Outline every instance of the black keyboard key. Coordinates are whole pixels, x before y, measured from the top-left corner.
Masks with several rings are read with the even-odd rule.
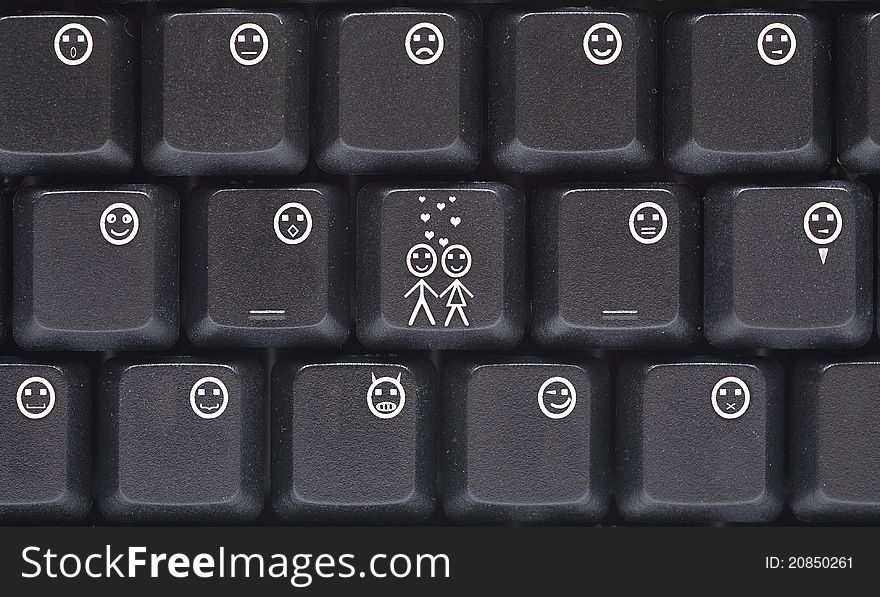
[[[179,204],[175,193],[165,186],[128,185],[93,189],[73,189],[30,187],[22,189],[15,198],[13,335],[21,347],[33,350],[113,350],[164,349],[174,344],[178,336],[178,246]]]
[[[608,505],[608,466],[609,452],[608,385],[607,372],[599,361],[589,360],[576,364],[521,357],[510,360],[454,364],[446,373],[444,384],[446,433],[445,438],[445,509],[450,518],[479,521],[590,521],[603,517]]]
[[[700,14],[685,13],[673,14],[666,22],[664,33],[664,128],[666,161],[672,169],[686,174],[707,175],[736,172],[820,172],[829,162],[829,96],[830,58],[827,29],[819,16],[807,14],[752,11]]]
[[[837,90],[838,155],[840,163],[846,168],[859,172],[880,172],[880,125],[874,108],[880,101],[880,52],[877,47],[880,42],[880,12],[854,12],[844,14],[839,22],[837,56],[838,69]]]
[[[776,518],[782,509],[782,405],[783,379],[781,367],[771,362],[727,362],[705,359],[682,362],[658,363],[632,363],[622,367],[618,379],[618,444],[617,448],[618,478],[617,506],[622,515],[630,521],[689,522],[767,522]]]
[[[201,12],[160,14],[144,22],[143,160],[146,168],[156,175],[295,174],[304,168],[308,160],[309,129],[308,24],[297,12],[261,12],[219,10]]]
[[[215,362],[178,357],[149,361],[109,360],[103,367],[101,377],[99,487],[99,506],[103,515],[113,521],[125,522],[160,521],[165,522],[248,521],[257,517],[263,509],[264,455],[264,378],[260,367],[254,362],[242,360]]]
[[[373,184],[362,189],[358,199],[358,250],[357,331],[359,339],[370,348],[431,348],[435,349],[508,348],[518,343],[524,333],[524,283],[523,198],[521,192],[505,184],[469,183],[456,186],[407,187]]]
[[[136,126],[134,39],[126,32],[124,19],[118,16],[61,15],[41,14],[37,15],[16,15],[0,17],[0,69],[3,79],[0,92],[0,173],[13,176],[52,173],[122,173],[130,170],[134,162],[134,138]]]
[[[348,222],[348,196],[343,192],[326,184],[273,189],[241,188],[208,188],[198,191],[190,204],[186,289],[189,338],[198,345],[265,346],[339,346],[347,339],[349,331]]]
[[[616,188],[571,186],[547,188],[537,194],[532,242],[533,299],[532,303],[534,336],[539,343],[548,347],[570,347],[637,348],[687,344],[698,339],[701,320],[700,277],[701,265],[699,258],[701,222],[697,197],[688,186],[668,184],[656,184]]]
[[[326,13],[319,22],[318,99],[317,163],[323,170],[334,173],[441,173],[466,172],[476,168],[480,159],[481,117],[481,60],[480,25],[476,15],[469,11],[421,12],[399,9],[349,13],[337,11]]]
[[[793,378],[790,458],[791,462],[792,510],[799,519],[807,521],[836,521],[863,522],[880,520],[880,434],[880,419],[877,408],[877,389],[880,385],[880,360],[870,357],[850,362],[830,361],[807,361],[795,368]]]
[[[77,520],[87,516],[91,505],[91,381],[87,369],[78,363],[44,364],[17,359],[3,358],[0,364],[0,421],[0,521],[18,520],[45,521]]]
[[[273,373],[273,408],[272,503],[275,514],[283,520],[368,521],[419,521],[428,518],[435,510],[435,383],[433,369],[427,364],[382,362],[370,359],[350,358],[315,364],[279,363]]]
[[[705,204],[705,324],[707,337],[712,344],[726,348],[758,347],[775,348],[857,347],[868,341],[872,333],[873,222],[872,198],[866,186],[844,181],[832,181],[798,186],[777,186],[721,185],[709,189]]]
[[[520,173],[545,173],[599,171],[637,171],[647,169],[654,161],[657,150],[657,89],[658,85],[657,50],[657,27],[652,17],[642,12],[603,12],[590,10],[565,9],[552,12],[505,12],[494,23],[491,47],[494,55],[490,103],[490,151],[493,162],[505,171]]]

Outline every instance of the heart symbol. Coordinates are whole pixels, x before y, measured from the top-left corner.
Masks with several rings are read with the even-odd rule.
[[[447,246],[449,242],[448,238],[440,238],[438,241],[441,246],[445,247]]]
[[[461,222],[461,218],[457,216],[454,216],[450,218],[450,223],[455,227],[457,227]]]
[[[426,231],[424,234],[427,239],[430,240],[435,236],[435,233],[432,231]]]
[[[445,209],[446,205],[445,203],[437,203],[437,208],[439,211],[443,211]]]
[[[449,199],[450,202],[454,203],[456,201],[456,197],[454,196],[450,196]]]
[[[428,213],[422,213],[420,217],[423,222],[427,222],[430,218],[430,214]]]
[[[426,201],[426,197],[424,196],[420,196],[419,195],[418,200],[423,203]]]

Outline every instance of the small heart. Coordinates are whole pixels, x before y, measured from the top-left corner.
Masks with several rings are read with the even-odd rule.
[[[430,218],[430,214],[428,213],[422,213],[420,217],[423,222],[427,222]]]
[[[432,231],[426,231],[424,234],[427,239],[430,240],[435,236],[435,233]]]
[[[457,227],[461,222],[461,218],[457,216],[454,216],[450,218],[450,223],[455,227]]]
[[[419,195],[418,200],[423,203],[426,201],[426,197],[424,196],[420,196]]]
[[[447,238],[440,238],[438,241],[441,246],[445,247],[448,245],[449,241],[449,239]]]
[[[448,200],[452,203],[454,203],[455,202],[457,198],[454,196],[450,196]]]
[[[437,203],[437,208],[439,211],[443,211],[445,209],[446,205],[445,203]]]

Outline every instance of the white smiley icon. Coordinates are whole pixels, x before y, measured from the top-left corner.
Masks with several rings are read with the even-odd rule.
[[[119,246],[127,244],[135,238],[139,230],[139,219],[137,213],[130,205],[121,202],[112,204],[105,209],[100,218],[100,227],[102,235],[107,242]]]
[[[595,24],[588,29],[583,40],[583,48],[586,55],[591,62],[598,65],[606,65],[615,61],[620,55],[622,48],[622,38],[618,29],[613,24],[603,22]]]
[[[408,31],[405,40],[405,46],[407,54],[412,61],[420,65],[428,65],[437,61],[441,56],[444,50],[445,39],[442,33],[438,27],[428,22],[423,22],[415,25]]]
[[[793,31],[789,26],[782,23],[773,23],[763,28],[758,37],[757,44],[758,52],[761,58],[768,64],[775,66],[785,64],[794,56],[797,46],[796,37]]]
[[[224,382],[215,377],[205,377],[198,380],[192,387],[190,393],[190,401],[191,407],[194,413],[201,418],[206,419],[213,419],[222,415],[225,411],[227,407],[229,399],[228,390]]]
[[[561,419],[566,417],[574,410],[577,399],[577,393],[572,383],[567,379],[563,377],[552,377],[544,381],[540,387],[537,395],[539,408],[548,418],[555,419]]]
[[[22,382],[18,388],[16,398],[18,407],[21,413],[26,417],[33,420],[44,418],[53,410],[56,400],[56,396],[54,388],[50,382],[42,377],[31,377]]]
[[[246,66],[251,66],[260,63],[267,55],[269,43],[268,36],[262,27],[253,23],[245,23],[236,28],[231,35],[229,44],[231,53],[234,59],[239,63]]]
[[[294,245],[304,242],[310,235],[312,228],[312,217],[309,211],[303,204],[296,202],[291,202],[283,205],[277,210],[274,217],[273,226],[277,238],[286,244]]]
[[[94,44],[92,36],[89,30],[83,25],[76,23],[71,23],[62,27],[56,34],[54,41],[54,47],[56,55],[61,62],[68,65],[74,66],[82,64],[89,58],[92,53]]]

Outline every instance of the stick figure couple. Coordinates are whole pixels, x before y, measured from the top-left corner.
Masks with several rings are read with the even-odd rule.
[[[404,296],[406,299],[418,291],[418,298],[408,324],[412,326],[422,310],[432,326],[437,324],[426,297],[426,293],[440,299],[448,296],[445,306],[449,309],[444,325],[448,327],[457,313],[464,326],[470,326],[464,310],[467,305],[466,295],[471,298],[475,297],[460,279],[469,272],[472,262],[471,254],[467,248],[458,244],[447,246],[440,259],[441,266],[445,274],[454,280],[439,294],[424,280],[436,270],[438,259],[436,252],[430,245],[422,243],[412,247],[407,254],[406,261],[408,270],[419,279],[416,283]]]

